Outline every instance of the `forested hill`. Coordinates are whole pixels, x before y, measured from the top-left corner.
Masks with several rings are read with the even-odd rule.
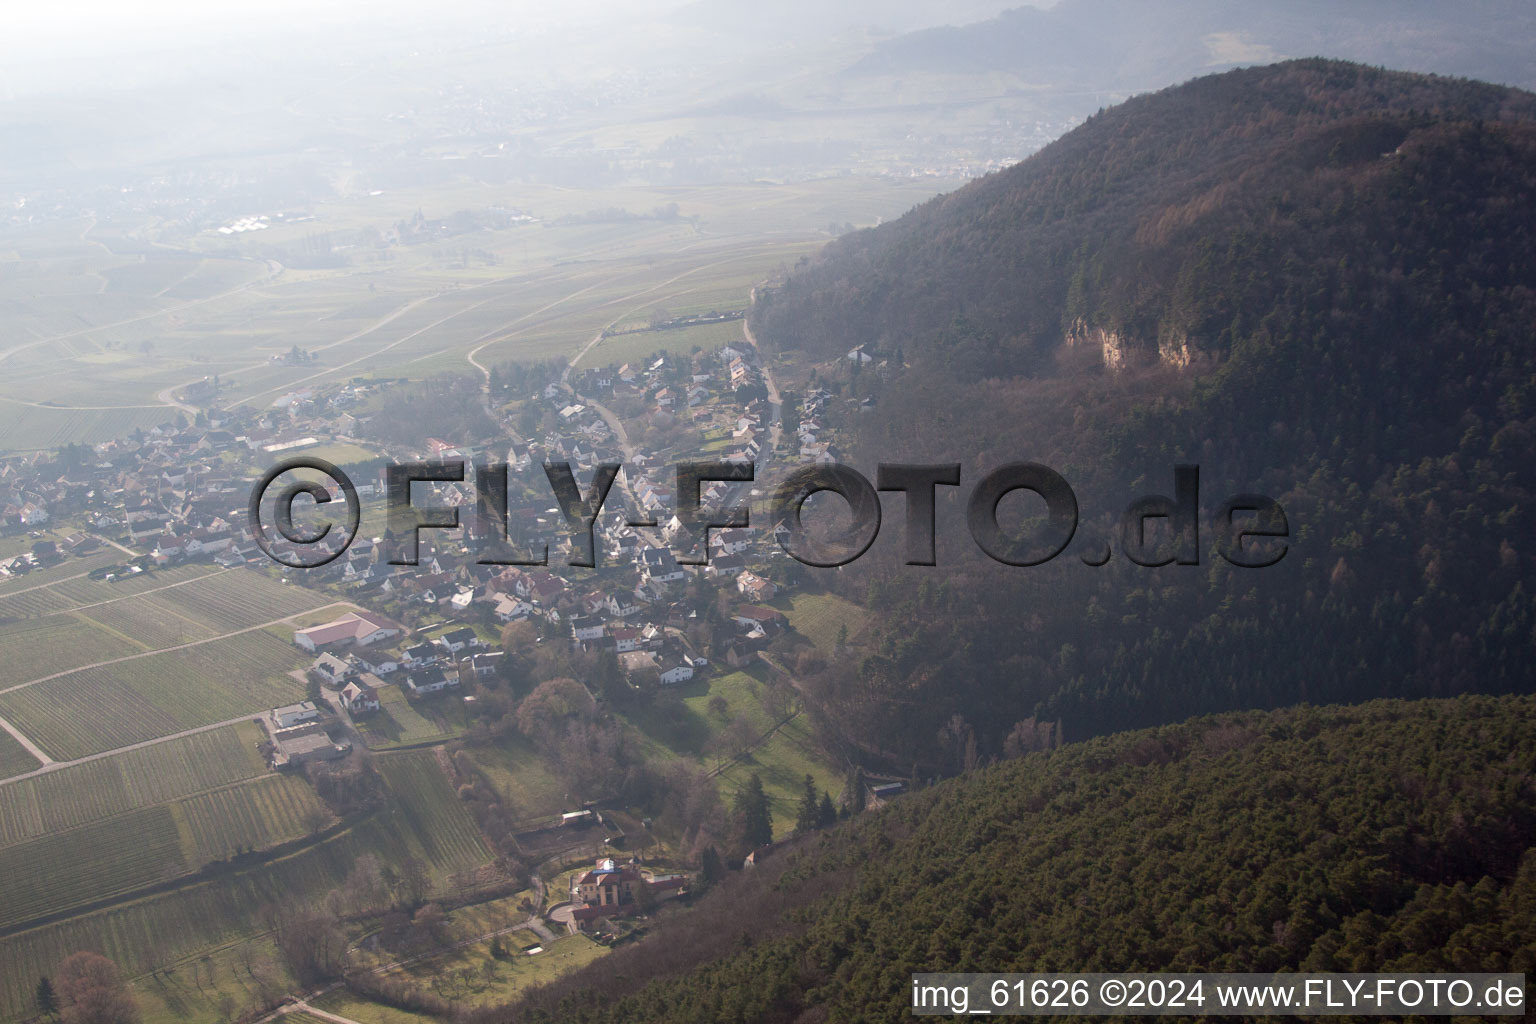
[[[977,376],[1030,370],[1077,322],[1123,334],[1129,344],[1154,351],[1159,339],[1188,338],[1197,348],[1225,353],[1246,331],[1237,307],[1280,297],[1319,258],[1366,262],[1365,274],[1399,261],[1432,267],[1438,259],[1483,256],[1488,261],[1456,275],[1488,275],[1484,288],[1523,278],[1530,254],[1530,172],[1516,169],[1530,156],[1536,95],[1481,83],[1392,72],[1337,62],[1307,59],[1202,78],[1106,110],[1024,162],[920,206],[892,223],[842,237],[782,287],[761,292],[753,317],[760,341],[826,358],[864,343],[914,356],[962,357]],[[1398,230],[1376,233],[1378,218],[1390,226],[1425,198],[1445,203],[1449,223],[1413,218]],[[1488,224],[1513,227],[1513,237],[1478,235]],[[1438,228],[1453,234],[1425,238],[1417,232]],[[965,320],[967,337],[956,336],[955,321]]]
[[[1060,722],[1069,740],[1237,708],[1536,689],[1536,383],[1536,95],[1499,87],[1310,59],[1203,78],[1105,111],[1026,162],[919,207],[894,223],[845,236],[761,296],[751,315],[765,347],[802,353],[790,366],[819,362],[817,382],[838,391],[832,415],[856,398],[875,411],[845,417],[845,460],[871,473],[876,462],[963,462],[962,487],[939,489],[939,569],[900,566],[897,526],[857,563],[817,578],[881,613],[847,654],[804,685],[826,736],[853,757],[894,770],[957,771],[972,740],[981,758],[1031,740],[1039,721]],[[966,490],[993,466],[1026,458],[1062,472],[1077,492],[1083,521],[1071,548],[1048,565],[1027,569],[998,566],[977,553],[963,522]],[[1172,494],[1175,462],[1201,466],[1201,564],[1141,568],[1118,553],[1101,569],[1082,564],[1115,541],[1118,512],[1142,493]],[[1212,552],[1212,518],[1227,495],[1256,491],[1281,501],[1291,524],[1289,553],[1272,569],[1233,569]],[[861,342],[876,360],[858,372],[842,355]]]
[[[1177,971],[1536,971],[1536,698],[1470,698],[1232,715],[1121,735],[1030,756],[942,783],[806,842],[707,895],[697,910],[658,924],[656,934],[558,982],[505,1018],[526,1022],[769,1022],[909,1019],[910,974],[920,971],[1172,970]]]

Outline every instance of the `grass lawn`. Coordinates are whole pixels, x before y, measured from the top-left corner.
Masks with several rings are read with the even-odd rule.
[[[838,800],[843,784],[842,774],[821,760],[811,736],[805,715],[799,715],[779,728],[769,739],[719,776],[720,793],[728,805],[754,772],[760,775],[770,802],[775,836],[782,839],[792,832],[803,794],[804,776],[808,773],[812,775],[819,790],[831,791],[834,802]]]
[[[708,748],[711,740],[726,729],[736,718],[746,718],[758,737],[772,728],[773,721],[761,705],[759,694],[766,678],[767,668],[754,666],[750,671],[737,671],[713,678],[698,677],[686,683],[670,688],[670,693],[681,698],[680,708],[664,704],[645,704],[624,714],[640,732],[653,753],[671,757],[695,760],[705,767],[717,767],[722,758]],[[727,703],[723,714],[710,711],[710,705],[717,696]]]
[[[395,974],[410,978],[427,989],[467,1007],[482,1007],[508,1002],[523,989],[552,980],[562,974],[586,965],[606,953],[607,949],[584,935],[560,935],[554,942],[544,944],[544,952],[530,955],[521,952],[522,946],[539,941],[536,937],[520,943],[516,934],[503,937],[502,943],[511,955],[501,961],[490,956],[491,940],[481,941],[441,955],[412,963]],[[348,1010],[339,1009],[322,1000],[315,1005],[366,1024],[394,1024],[394,1018],[360,1016]],[[401,1020],[424,1019],[409,1017]]]
[[[519,736],[506,736],[487,745],[478,745],[467,748],[471,758],[485,774],[498,794],[506,801],[514,818],[524,819],[557,814],[567,809],[565,797],[566,787],[550,769],[544,757],[537,752],[527,740]]]
[[[754,772],[760,775],[770,801],[776,835],[783,836],[791,832],[802,795],[804,775],[811,773],[819,789],[830,790],[836,801],[842,787],[842,773],[821,758],[804,715],[798,715],[778,725],[760,700],[770,670],[757,664],[749,670],[733,672],[708,680],[696,680],[675,689],[682,699],[680,708],[648,707],[628,715],[653,756],[690,759],[706,769],[717,770],[720,793],[728,805]],[[738,718],[748,721],[756,738],[773,732],[734,763],[735,749],[710,750],[709,741],[726,730]],[[828,609],[835,613],[858,612],[857,606],[833,597],[843,607]],[[720,713],[709,708],[716,697],[723,698],[726,706]]]
[[[396,1009],[361,999],[341,988],[311,1002],[317,1008],[365,1024],[439,1024],[438,1018]]]
[[[379,452],[354,444],[339,443],[322,445],[302,450],[302,456],[322,459],[339,466],[373,461],[382,457]]]
[[[223,1024],[259,1004],[259,986],[250,974],[270,979],[286,988],[292,984],[270,939],[259,938],[232,944],[209,953],[184,960],[168,970],[135,979],[132,984],[145,1024]],[[303,1015],[292,1015],[282,1019],[292,1022],[307,1020]]]
[[[461,696],[451,690],[428,696],[415,702],[409,700],[399,686],[391,684],[379,690],[381,709],[370,716],[358,719],[356,723],[370,749],[380,750],[455,738],[463,734],[468,727],[466,711]]]
[[[835,649],[840,628],[846,626],[848,639],[855,639],[869,618],[864,609],[836,595],[824,594],[796,593],[786,598],[777,598],[770,604],[785,613],[793,629],[805,637],[823,653],[830,653]]]
[[[525,899],[531,903],[534,897],[532,890],[524,890],[514,895],[453,910],[447,915],[454,941],[461,941],[501,930],[526,919],[529,913],[519,906]],[[505,937],[503,943],[510,944],[521,936],[533,934],[520,930]]]
[[[774,729],[776,723],[760,700],[769,669],[756,665],[749,671],[732,672],[710,680],[696,680],[675,689],[682,699],[680,708],[645,707],[628,716],[653,756],[691,760],[704,768],[721,771],[718,780],[720,792],[727,805],[754,772],[760,775],[771,805],[776,835],[787,835],[792,829],[802,795],[804,775],[811,773],[819,789],[829,789],[836,800],[843,784],[840,771],[820,759],[804,715],[797,715]],[[748,721],[755,739],[772,730],[770,735],[739,760],[731,764],[735,749],[710,750],[710,740],[723,732],[738,718]],[[717,696],[726,700],[723,713],[712,711],[709,706]]]

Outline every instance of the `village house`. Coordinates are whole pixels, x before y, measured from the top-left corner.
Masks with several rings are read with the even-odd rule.
[[[462,627],[445,633],[437,639],[437,643],[451,655],[456,655],[462,652],[467,648],[480,646],[481,643],[473,629],[469,627]]]
[[[381,706],[376,690],[384,684],[376,676],[366,675],[350,682],[342,689],[340,696],[347,710],[355,715],[379,710]]]
[[[414,670],[426,667],[434,664],[440,660],[441,653],[438,647],[430,643],[420,643],[404,649],[400,662],[406,670]]]
[[[310,671],[332,686],[340,685],[353,675],[355,671],[352,665],[331,653],[327,652],[320,655],[310,667]]]
[[[777,593],[777,586],[769,580],[750,572],[743,572],[737,578],[738,590],[752,602],[759,603],[771,600]]]
[[[297,703],[275,708],[269,713],[270,721],[276,730],[285,730],[317,721],[321,718],[321,712],[314,702],[306,700]]]
[[[460,684],[456,673],[451,676],[445,673],[442,668],[435,665],[413,671],[407,676],[406,687],[410,694],[416,696],[438,693],[450,687],[455,687]]]
[[[605,635],[605,623],[595,616],[586,616],[579,615],[570,617],[569,622],[571,627],[573,639],[579,642],[595,641]]]
[[[757,629],[770,636],[776,635],[783,630],[785,623],[785,616],[775,609],[754,605],[746,605],[736,609],[732,619],[741,627],[747,630]]]
[[[505,658],[505,652],[498,650],[475,654],[470,660],[470,664],[474,673],[478,677],[488,677],[493,675],[497,672]]]
[[[335,742],[324,731],[313,731],[305,734],[275,738],[272,765],[276,769],[296,768],[312,761],[333,761],[346,756],[351,750],[350,741]]]
[[[393,656],[385,652],[376,652],[365,656],[356,653],[348,654],[346,661],[353,670],[354,674],[371,674],[379,676],[389,675],[399,670],[400,666],[398,660]]]
[[[571,887],[571,901],[580,905],[614,906],[633,901],[635,885],[644,884],[644,880],[638,869],[630,865],[619,866],[611,857],[599,861],[593,869],[573,879]]]
[[[692,679],[695,673],[694,663],[685,657],[671,656],[662,656],[657,659],[656,664],[659,681],[664,685],[675,685]]]

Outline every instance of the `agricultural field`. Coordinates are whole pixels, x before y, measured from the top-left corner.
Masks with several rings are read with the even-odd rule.
[[[76,613],[103,628],[95,632],[126,638],[137,644],[140,650],[158,650],[209,639],[216,634],[212,628],[169,609],[154,593],[132,599],[119,599],[107,604],[98,605]],[[81,659],[80,665],[106,659],[110,654],[97,658]]]
[[[427,860],[433,864],[469,867],[488,862],[491,856],[473,819],[458,798],[434,751],[424,750],[382,755],[374,762],[397,802],[393,817],[418,837]]]
[[[90,571],[122,561],[124,557],[120,552],[110,549],[77,558],[70,558],[56,564],[32,570],[21,575],[0,577],[0,600],[16,593],[63,581],[86,576]]]
[[[478,362],[570,356],[609,323],[741,306],[755,284],[825,242],[829,210],[865,223],[900,212],[941,185],[842,177],[824,182],[661,189],[640,187],[556,190],[537,185],[459,187],[336,200],[314,211],[330,230],[365,231],[389,226],[423,208],[430,215],[508,203],[536,211],[543,224],[480,231],[474,247],[489,258],[466,262],[459,247],[424,245],[378,251],[365,263],[319,272],[285,268],[289,250],[301,251],[312,225],[274,225],[258,237],[183,235],[174,226],[145,226],[155,245],[92,233],[60,233],[41,249],[19,245],[0,298],[13,303],[13,335],[23,343],[7,352],[0,377],[0,433],[6,451],[25,451],[104,440],[175,420],[184,414],[159,397],[208,376],[219,375],[224,404],[265,404],[299,386],[357,376],[472,371],[466,356],[479,349]],[[612,208],[645,211],[676,202],[679,218],[587,219],[589,211]],[[316,355],[311,365],[277,365],[269,359],[298,345]],[[699,340],[683,338],[650,347],[691,346]]]
[[[187,869],[174,816],[168,808],[155,806],[70,830],[54,833],[0,849],[0,929],[178,876]]]
[[[5,665],[4,681],[14,684],[108,660],[209,639],[220,632],[252,625],[282,614],[283,609],[309,609],[326,599],[312,592],[275,583],[248,570],[220,571],[207,566],[186,566],[111,582],[78,577],[51,584],[35,584],[0,601],[0,664]],[[250,613],[240,614],[240,601],[249,600]],[[203,609],[190,615],[188,608]]]
[[[0,621],[10,621],[47,615],[71,608],[74,602],[59,593],[57,587],[41,586],[28,587],[16,581],[2,581],[0,587],[0,604]],[[69,585],[60,583],[59,587]]]
[[[40,764],[25,748],[8,733],[0,729],[0,779],[16,776],[37,768]]]
[[[388,863],[399,863],[412,856],[425,858],[439,884],[451,873],[484,862],[486,855],[464,840],[461,825],[453,825],[424,807],[409,814],[382,813],[279,860],[238,869],[165,893],[17,933],[0,933],[0,1011],[0,1019],[19,1017],[29,1010],[35,980],[76,949],[94,949],[115,960],[133,979],[153,966],[199,956],[262,931],[261,908],[274,903],[294,904],[316,899],[343,883],[358,857],[371,853]],[[435,822],[457,838],[446,842],[439,836],[423,836],[417,829],[420,822]],[[444,779],[443,790],[452,798]]]
[[[0,694],[0,713],[52,756],[63,761],[158,738],[178,731],[240,717],[300,698],[304,686],[286,673],[308,660],[289,643],[260,629],[184,648],[139,656],[102,667],[85,669]]]
[[[130,634],[103,627],[94,621],[71,614],[58,614],[45,617],[19,620],[0,626],[0,664],[5,666],[0,676],[10,682],[25,681],[110,659],[144,652],[148,646],[133,642]]]
[[[4,437],[4,450],[21,452],[52,449],[71,443],[95,444],[131,434],[136,430],[147,430],[174,417],[175,410],[161,406],[102,409],[70,409],[28,404],[0,397],[0,437]]]
[[[156,593],[153,597],[155,603],[176,614],[206,624],[221,633],[246,628],[314,609],[333,601],[324,595],[293,584],[283,583],[249,569],[237,569]]]
[[[307,835],[315,825],[328,822],[332,817],[307,781],[300,776],[274,774],[182,799],[172,806],[174,814],[184,830],[187,862],[195,866],[242,852],[264,848]]]
[[[695,325],[681,328],[625,334],[605,338],[592,348],[580,361],[579,367],[598,366],[638,361],[655,352],[691,353],[695,348],[711,351],[743,338],[741,321],[726,321],[719,323]],[[737,296],[736,305],[745,306],[747,299],[747,293]]]
[[[170,801],[213,787],[226,785],[264,774],[267,768],[255,750],[261,731],[255,724],[245,723],[207,731],[67,767],[0,785],[0,848],[53,832],[73,828],[121,813]]]
[[[189,581],[228,572],[211,565],[195,563],[186,565],[152,570],[130,577],[107,581],[81,577],[52,585],[49,590],[68,600],[70,609],[87,608],[169,588],[173,588]],[[118,553],[105,564],[123,560],[126,556]]]

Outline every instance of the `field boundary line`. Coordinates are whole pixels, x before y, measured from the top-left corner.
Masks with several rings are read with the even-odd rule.
[[[190,728],[176,733],[62,761],[49,758],[49,764],[22,774],[0,779],[0,787],[44,774],[171,741],[253,720],[259,716],[259,712],[251,712],[232,719]]]
[[[9,597],[42,589],[47,589],[59,584],[87,577],[93,570],[88,571],[44,583],[35,584],[31,586],[16,589],[0,588],[0,599]]]
[[[244,863],[227,860],[209,862],[198,868],[169,879],[129,889],[21,922],[0,926],[0,939],[6,939],[68,921],[100,914],[169,894],[215,884],[224,879],[243,876],[284,862],[348,835],[355,828],[380,812],[374,811],[350,821],[342,819],[320,832],[258,851]]]
[[[131,594],[127,594],[102,601],[89,603],[75,606],[66,610],[70,612],[81,612],[130,599],[144,596],[214,578],[233,570],[227,568],[222,568],[213,572]],[[205,628],[210,628],[205,624],[197,623]],[[188,619],[189,623],[195,621]]]
[[[44,751],[35,743],[5,718],[0,717],[0,728],[9,734],[35,758],[39,761],[40,767],[29,772],[0,781],[0,784],[49,770],[51,766],[59,763]]]
[[[69,609],[61,614],[73,619],[90,630],[94,630],[119,639],[142,652],[148,652],[152,650],[147,644],[85,614],[80,609]]]
[[[361,612],[361,607],[351,602],[343,601],[297,612],[275,619],[192,642],[120,657],[78,667],[10,686],[0,690],[0,694],[10,693],[72,674],[199,646],[224,640],[289,622],[297,617],[326,608],[343,606]]]

